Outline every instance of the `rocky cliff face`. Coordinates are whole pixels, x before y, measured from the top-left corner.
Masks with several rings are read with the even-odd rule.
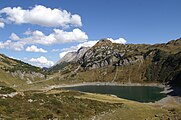
[[[70,52],[68,53],[64,56],[64,57],[60,59],[61,60],[56,63],[59,64],[60,64],[64,62],[69,62],[74,61],[77,55],[77,52]]]
[[[75,62],[79,61],[79,60],[89,48],[90,47],[81,47],[78,51],[74,52],[70,52],[66,54],[63,58],[58,61],[57,64],[60,64],[66,62]]]
[[[103,67],[108,66],[118,66],[130,64],[133,64],[134,62],[141,61],[143,60],[143,56],[141,52],[136,51],[136,47],[134,46],[125,45],[121,44],[113,43],[111,41],[104,39],[102,40],[101,40],[94,46],[85,53],[81,60],[82,65],[81,66],[85,68],[91,68],[91,69]],[[136,52],[134,54],[129,56],[130,52],[131,54],[132,52]]]

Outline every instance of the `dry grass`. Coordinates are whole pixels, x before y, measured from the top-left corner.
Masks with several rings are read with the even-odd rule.
[[[167,105],[167,103],[163,104],[161,104],[155,103],[157,104],[151,103],[153,104],[147,103],[142,103],[128,100],[109,95],[98,94],[90,93],[84,93],[82,94],[74,95],[74,97],[81,100],[81,99],[97,101],[105,103],[118,104],[123,104],[123,107],[112,110],[111,110],[108,112],[104,112],[90,118],[86,118],[86,120],[88,119],[103,120],[165,120],[169,119],[174,120],[181,119],[181,109],[180,104],[177,103],[175,106],[170,106],[166,107]],[[52,90],[47,93],[49,94],[51,94],[68,92],[70,91],[62,90]],[[168,103],[169,105],[170,103],[170,102]]]
[[[13,87],[13,85],[17,85],[15,86],[21,85],[26,83],[26,81],[19,79],[15,77],[14,77],[8,73],[7,73],[0,69],[0,82],[3,82],[9,86]]]
[[[161,104],[160,106],[154,104],[150,105],[151,104],[146,104],[128,100],[115,97],[116,96],[105,95],[97,94],[87,93],[81,96],[77,96],[76,98],[83,99],[87,99],[94,100],[102,102],[115,103],[123,103],[125,107],[121,108],[119,108],[116,110],[106,113],[101,114],[95,117],[96,119],[103,120],[146,120],[157,120],[164,119],[162,120],[171,119],[175,120],[177,119],[181,119],[181,114],[180,116],[181,110],[181,109],[178,105],[174,107],[167,107],[163,108]]]

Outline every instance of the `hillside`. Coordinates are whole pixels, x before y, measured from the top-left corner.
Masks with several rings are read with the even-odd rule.
[[[175,106],[174,108],[167,106],[166,108],[158,105],[150,105],[119,98],[114,96],[97,94],[87,93],[83,93],[74,91],[70,91],[58,89],[54,89],[47,92],[39,91],[16,92],[14,95],[8,94],[12,97],[7,97],[6,94],[3,97],[0,93],[0,119],[11,119],[18,118],[16,119],[47,120],[59,119],[64,120],[71,120],[75,119],[80,120],[93,120],[91,119],[100,120],[106,120],[104,119],[110,120],[114,119],[117,120],[121,119],[125,120],[129,119],[134,120],[134,119],[145,120],[143,119],[151,120],[156,119],[160,120],[161,119],[165,120],[170,119],[180,119],[181,117],[180,115],[181,111],[180,105]],[[5,93],[15,92],[15,90],[7,88],[3,88],[0,92],[2,93],[7,92]]]
[[[173,40],[167,43],[150,45],[146,44],[123,44],[113,43],[108,40],[105,39],[101,40],[91,48],[86,51],[84,55],[75,61],[62,62],[51,68],[52,72],[55,67],[61,77],[56,75],[55,79],[60,79],[70,83],[83,82],[108,82],[129,83],[145,83],[156,82],[165,84],[169,83],[170,84],[180,86],[181,84],[180,80],[181,68],[181,39]]]
[[[18,60],[13,59],[6,56],[2,54],[0,54],[0,84],[9,86],[14,87],[18,87],[20,85],[26,84],[30,84],[32,82],[37,80],[44,79],[46,73],[41,68],[37,67],[31,65]]]

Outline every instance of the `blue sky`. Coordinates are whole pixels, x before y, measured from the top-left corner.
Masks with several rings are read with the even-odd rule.
[[[91,46],[98,40],[104,38],[109,38],[114,42],[125,42],[125,40],[129,43],[146,43],[150,44],[166,42],[170,40],[180,38],[181,28],[181,6],[181,0],[175,0],[174,1],[168,0],[98,0],[37,0],[0,0],[0,53],[2,53],[12,57],[17,58],[29,63],[40,66],[50,66],[58,60],[67,52],[75,50],[82,46]],[[46,15],[47,9],[50,13]],[[38,12],[38,8],[43,11]],[[23,12],[24,17],[20,16]],[[38,17],[33,16],[37,13]],[[51,12],[56,9],[57,12]]]

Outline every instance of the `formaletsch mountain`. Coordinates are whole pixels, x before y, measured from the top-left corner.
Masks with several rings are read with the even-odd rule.
[[[57,65],[53,66],[50,70],[52,72],[58,72],[64,76],[67,81],[76,82],[93,82],[97,81],[102,82],[108,82],[131,83],[137,83],[156,82],[166,84],[174,84],[180,86],[181,84],[181,39],[173,40],[167,43],[157,44],[152,45],[146,44],[125,44],[112,43],[110,40],[103,39],[93,46],[94,47],[84,49],[84,54],[79,54],[79,50],[73,53],[68,53],[59,61]],[[70,58],[68,62],[67,58]],[[77,58],[76,60],[72,58]]]

